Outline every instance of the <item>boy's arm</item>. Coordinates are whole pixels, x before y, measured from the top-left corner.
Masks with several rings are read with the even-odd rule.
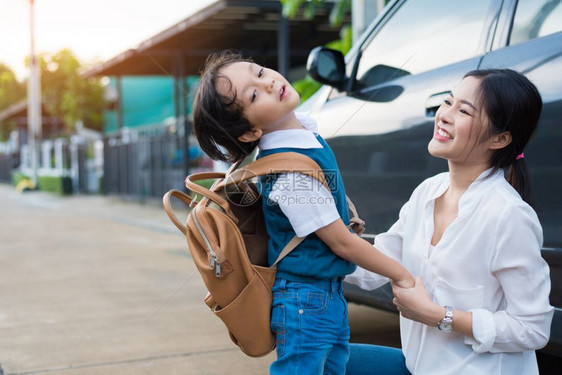
[[[368,242],[355,234],[351,233],[341,219],[338,219],[333,222],[315,231],[319,238],[330,247],[335,254],[368,270],[390,278],[399,286],[407,288],[414,286],[414,279],[407,269],[397,261],[385,255],[375,248]]]

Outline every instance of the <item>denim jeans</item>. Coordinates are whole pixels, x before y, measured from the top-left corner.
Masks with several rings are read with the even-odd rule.
[[[401,350],[396,348],[375,345],[359,344],[350,344],[350,356],[346,370],[346,375],[411,375],[406,367],[405,362],[405,358]]]
[[[276,336],[277,346],[277,360],[271,364],[269,371],[273,375],[284,374],[306,375],[311,374],[317,375],[328,374],[340,375],[345,373],[345,368],[349,355],[349,328],[347,316],[347,303],[343,295],[342,278],[323,281],[307,282],[293,282],[282,279],[277,279],[272,289],[273,293],[273,299],[271,327]]]

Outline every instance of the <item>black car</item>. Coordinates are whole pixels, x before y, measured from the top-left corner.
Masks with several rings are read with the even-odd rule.
[[[560,0],[473,0],[469,2],[444,0],[397,0],[388,5],[344,58],[339,52],[320,47],[310,53],[307,69],[310,75],[325,85],[301,107],[317,119],[321,135],[326,139],[335,152],[346,186],[347,193],[357,206],[361,217],[366,220],[368,238],[386,230],[397,220],[399,210],[416,186],[426,178],[447,169],[446,162],[428,155],[427,144],[432,137],[435,113],[444,98],[468,71],[479,68],[511,68],[527,75],[539,89],[544,103],[538,130],[525,149],[525,158],[530,170],[539,218],[544,230],[543,256],[550,266],[552,285],[550,300],[555,309],[550,342],[541,352],[562,358],[562,53],[562,5]],[[351,285],[345,285],[348,300],[394,311],[389,286],[369,293]]]

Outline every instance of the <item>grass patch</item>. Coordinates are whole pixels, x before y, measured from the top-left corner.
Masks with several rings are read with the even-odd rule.
[[[39,186],[40,190],[45,191],[52,192],[61,195],[66,195],[72,193],[72,181],[70,177],[62,176],[39,176]]]
[[[19,183],[24,180],[30,180],[29,176],[25,175],[24,173],[18,172],[13,172],[11,176],[13,186],[18,186]]]

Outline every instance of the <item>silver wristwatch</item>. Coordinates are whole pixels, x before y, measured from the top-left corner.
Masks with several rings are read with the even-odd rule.
[[[446,309],[445,316],[442,320],[437,323],[437,327],[442,331],[447,332],[451,332],[453,328],[453,313],[454,309],[453,308],[449,306],[445,306]]]

